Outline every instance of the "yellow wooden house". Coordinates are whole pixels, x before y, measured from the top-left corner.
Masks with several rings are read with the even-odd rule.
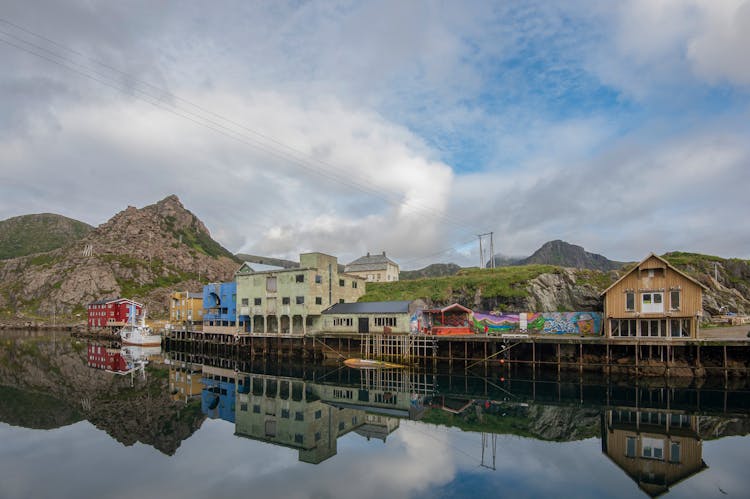
[[[705,286],[693,278],[676,269],[664,259],[652,253],[630,270],[602,293],[604,300],[604,336],[613,338],[632,337],[665,338],[696,338],[699,320],[702,315],[702,294]]]

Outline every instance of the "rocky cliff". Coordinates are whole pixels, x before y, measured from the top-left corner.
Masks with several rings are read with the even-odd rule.
[[[223,281],[231,278],[238,265],[233,256],[213,239],[203,223],[173,195],[153,204],[140,209],[129,207],[72,244],[53,251],[0,262],[0,309],[9,317],[25,316],[46,319],[77,314],[85,318],[85,307],[88,302],[103,298],[126,297],[145,302],[151,316],[165,315],[168,309],[167,295],[173,290],[200,291],[203,282]]]
[[[526,265],[536,264],[545,265],[553,265],[562,267],[597,270],[605,272],[620,269],[625,263],[610,260],[601,255],[585,251],[583,247],[571,244],[561,240],[554,240],[544,244],[530,256],[526,258],[512,258],[496,255],[495,266]]]

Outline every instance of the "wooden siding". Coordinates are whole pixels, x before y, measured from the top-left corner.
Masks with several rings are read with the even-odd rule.
[[[610,429],[604,437],[607,441],[606,447],[608,456],[635,481],[641,486],[649,487],[645,479],[648,474],[660,475],[664,477],[663,492],[679,481],[700,471],[705,467],[702,458],[702,441],[696,436],[680,436],[652,433],[641,433],[620,429]],[[660,440],[664,442],[664,460],[643,457],[643,448],[642,441],[644,437]],[[670,463],[670,442],[680,443],[680,456],[679,463]],[[636,441],[635,457],[626,456],[628,437],[634,437]]]
[[[694,317],[702,314],[702,291],[701,287],[689,279],[668,267],[656,258],[652,257],[647,260],[638,268],[633,269],[629,274],[607,291],[604,301],[605,314],[607,318],[631,318],[642,317],[647,318]],[[650,291],[664,292],[664,313],[650,314],[644,314],[641,310],[641,293]],[[670,295],[670,290],[680,290],[680,310],[671,310]],[[626,310],[626,291],[633,291],[635,295],[635,310],[631,311]],[[649,270],[654,270],[653,277],[649,277]]]

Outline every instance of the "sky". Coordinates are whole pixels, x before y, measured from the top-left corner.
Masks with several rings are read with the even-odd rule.
[[[346,263],[368,252],[385,252],[406,270],[438,262],[478,265],[478,234],[493,232],[496,253],[527,256],[548,240],[561,239],[614,260],[638,261],[650,252],[689,251],[750,259],[750,0],[683,0],[443,2],[201,2],[4,0],[0,12],[0,218],[51,211],[98,226],[129,205],[142,207],[174,194],[207,225],[214,238],[231,251],[294,259],[302,252],[323,251]]]

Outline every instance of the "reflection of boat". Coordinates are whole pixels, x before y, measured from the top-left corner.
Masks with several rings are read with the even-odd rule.
[[[122,328],[119,332],[123,345],[131,345],[149,347],[161,345],[161,336],[153,333],[152,329],[145,324],[145,311],[140,318],[140,324],[136,324],[136,312],[135,305],[131,304],[130,311],[130,323]]]
[[[345,360],[344,363],[347,367],[362,369],[373,369],[396,368],[404,368],[405,366],[399,364],[391,363],[383,361],[368,359],[351,358]]]
[[[161,346],[154,346],[128,345],[122,347],[121,352],[125,358],[135,360],[148,360],[151,356],[161,355]]]

